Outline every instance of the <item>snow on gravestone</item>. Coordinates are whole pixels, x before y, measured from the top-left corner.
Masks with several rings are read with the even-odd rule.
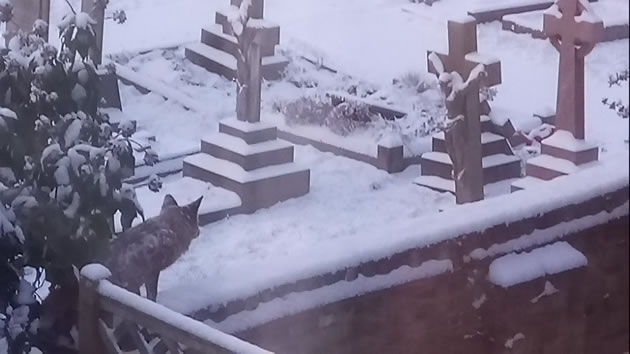
[[[482,162],[481,124],[480,117],[482,109],[479,96],[480,86],[480,80],[484,80],[486,86],[491,87],[501,83],[500,61],[477,61],[481,56],[472,54],[477,52],[477,29],[475,19],[471,17],[466,17],[460,20],[448,20],[448,54],[428,53],[428,71],[437,75],[440,81],[440,85],[446,96],[446,104],[449,118],[454,125],[444,133],[448,154],[452,163],[457,203],[460,204],[478,201],[484,198],[484,182]]]

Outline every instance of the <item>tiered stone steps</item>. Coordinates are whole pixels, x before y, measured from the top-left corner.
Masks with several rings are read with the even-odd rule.
[[[504,180],[517,178],[521,176],[521,159],[513,155],[512,149],[508,141],[505,137],[495,133],[501,127],[495,127],[493,122],[486,115],[481,118],[482,163],[484,176],[484,185],[499,182]],[[414,183],[437,191],[455,193],[455,184],[452,175],[453,171],[452,162],[447,152],[444,133],[438,133],[432,137],[432,152],[423,154],[421,162],[422,170],[422,175],[416,179]]]
[[[202,140],[200,153],[184,159],[184,175],[205,181],[234,192],[242,199],[242,213],[252,213],[259,209],[266,208],[285,200],[302,196],[308,193],[310,184],[310,170],[297,166],[294,162],[294,147],[289,143],[277,139],[277,128],[263,123],[250,123],[233,120],[220,122],[220,132]]]
[[[548,181],[563,176],[575,173],[581,170],[592,167],[598,164],[598,159],[599,151],[598,147],[582,140],[575,139],[572,134],[566,131],[558,130],[552,136],[544,140],[541,145],[541,155],[527,161],[526,170],[527,177],[517,181],[512,184],[512,192],[526,189],[541,182]]]
[[[185,54],[187,59],[211,72],[216,73],[232,80],[236,78],[237,72],[237,62],[235,57],[238,52],[238,44],[236,38],[230,34],[230,27],[227,18],[227,11],[217,11],[215,18],[215,24],[206,27],[201,30],[201,42],[185,46]],[[264,22],[261,44],[262,64],[262,77],[267,80],[275,80],[280,79],[288,63],[288,59],[275,54],[275,47],[280,43],[280,26],[262,20],[258,20]]]

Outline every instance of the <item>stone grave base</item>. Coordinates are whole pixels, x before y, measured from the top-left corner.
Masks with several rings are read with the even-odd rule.
[[[228,18],[229,16],[227,10],[216,11],[215,18],[215,24],[203,28],[201,32],[201,42],[185,46],[185,55],[187,59],[211,72],[218,74],[232,80],[237,78],[237,65],[236,56],[239,50],[236,37],[232,36]],[[280,43],[280,26],[261,19],[263,28],[261,44],[262,66],[261,70],[263,78],[267,80],[275,80],[280,79],[289,61],[280,55],[276,55],[275,48]],[[262,8],[257,11],[262,12]]]
[[[488,116],[483,116],[481,120],[482,160],[484,179],[484,185],[521,177],[522,170],[520,158],[514,156],[510,144],[515,141],[515,131],[509,120],[501,127],[493,123]],[[451,159],[447,152],[444,132],[432,136],[432,152],[423,154],[421,160],[422,169],[421,174],[413,183],[438,191],[454,193],[455,188],[452,173],[453,169]]]
[[[250,123],[233,120],[220,122],[219,132],[201,141],[201,153],[187,157],[184,161],[183,174],[187,177],[192,177],[235,192],[242,200],[241,212],[248,214],[263,208],[270,207],[279,202],[306,195],[310,188],[310,170],[297,166],[294,162],[294,148],[292,144],[278,139],[277,127],[263,123]]]
[[[583,140],[575,139],[571,133],[561,130],[556,132],[550,137],[542,141],[541,148],[541,155],[527,161],[526,168],[526,177],[512,184],[512,191],[520,191],[538,183],[551,180],[555,178],[575,173],[581,170],[598,165],[599,151],[598,147]]]

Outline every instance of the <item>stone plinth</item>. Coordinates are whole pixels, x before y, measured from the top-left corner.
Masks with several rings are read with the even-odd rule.
[[[234,80],[237,76],[237,65],[236,56],[239,50],[236,37],[231,34],[231,26],[228,19],[228,13],[235,8],[228,10],[220,10],[215,13],[215,24],[203,28],[201,32],[201,42],[186,46],[185,51],[186,58],[209,71]],[[275,80],[280,79],[288,63],[287,59],[275,53],[275,49],[280,41],[280,29],[279,25],[263,20],[263,9],[264,5],[262,1],[253,1],[250,10],[251,18],[261,21],[261,37],[259,41],[262,58],[262,77],[267,80]],[[232,0],[231,6],[240,6],[240,1]]]
[[[511,130],[505,127],[512,124],[506,124],[502,126],[497,126],[486,116],[482,116],[481,121],[481,130],[483,178],[484,185],[508,179],[519,178],[521,174],[521,166],[520,159],[514,155],[508,140],[503,136],[496,133]],[[430,188],[437,191],[454,193],[453,168],[451,160],[446,150],[444,133],[439,133],[432,137],[432,152],[424,154],[421,161],[422,169],[421,176],[413,182],[419,185]]]
[[[216,186],[235,192],[242,199],[242,212],[252,213],[260,209],[270,207],[279,202],[302,196],[308,193],[310,188],[310,170],[297,166],[294,162],[294,148],[292,144],[277,139],[277,129],[273,126],[262,123],[250,123],[234,120],[220,122],[219,132],[201,141],[201,153],[189,157],[184,160],[183,175],[209,182]]]
[[[574,138],[572,134],[566,131],[559,130],[550,137],[542,141],[541,148],[541,155],[537,157],[530,159],[527,163],[526,169],[527,177],[514,183],[511,188],[513,192],[525,189],[534,184],[571,174],[596,165],[599,157],[599,151],[598,147],[583,140]]]

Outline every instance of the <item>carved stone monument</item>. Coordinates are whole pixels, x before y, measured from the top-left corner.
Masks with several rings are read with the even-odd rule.
[[[422,176],[414,182],[419,185],[442,191],[455,192],[458,204],[483,200],[485,184],[520,176],[520,160],[512,154],[510,146],[504,137],[491,132],[492,121],[485,115],[482,122],[482,114],[489,114],[487,103],[482,104],[479,93],[481,81],[488,88],[501,83],[501,65],[499,61],[487,58],[477,52],[477,39],[475,18],[467,17],[461,20],[448,21],[449,54],[428,53],[428,70],[439,77],[441,88],[445,94],[450,128],[433,138],[433,151],[422,155]]]
[[[202,29],[201,42],[189,45],[185,49],[185,55],[192,62],[203,67],[209,71],[216,73],[230,79],[236,79],[239,70],[236,58],[239,50],[239,44],[233,33],[229,23],[230,12],[241,6],[242,0],[230,0],[231,8],[225,11],[217,11],[215,17],[215,24]],[[261,70],[263,78],[267,80],[275,80],[280,78],[288,63],[287,59],[275,53],[275,47],[280,43],[280,27],[277,25],[263,19],[264,11],[264,0],[251,0],[248,14],[250,18],[259,21],[261,31],[259,43],[261,48],[262,62]]]
[[[277,139],[277,127],[260,122],[262,66],[261,52],[264,30],[249,26],[247,18],[243,23],[243,32],[237,35],[243,62],[239,67],[237,87],[237,119],[227,120],[220,122],[218,133],[201,141],[201,153],[184,159],[184,175],[202,180],[237,193],[241,197],[243,213],[252,213],[260,209],[269,207],[279,202],[302,196],[308,193],[310,188],[310,170],[297,166],[294,162],[294,146],[287,142]]]
[[[524,189],[531,184],[573,173],[598,160],[598,147],[585,142],[585,114],[584,91],[585,87],[584,60],[598,42],[602,40],[604,33],[604,23],[593,14],[581,0],[559,0],[544,14],[544,31],[553,46],[559,53],[558,86],[555,124],[557,130],[553,135],[542,142],[541,155],[528,161],[527,166],[527,178],[516,182],[511,189],[515,190]]]

